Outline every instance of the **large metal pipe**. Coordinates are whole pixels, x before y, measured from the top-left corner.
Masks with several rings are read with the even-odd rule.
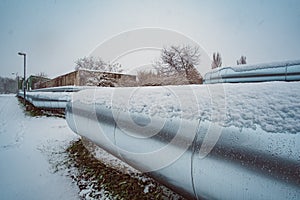
[[[68,102],[71,100],[72,92],[37,92],[27,91],[26,96],[26,100],[38,108],[55,109],[65,109]],[[18,94],[18,96],[23,98],[25,101],[24,94],[22,91],[19,91]]]
[[[254,65],[242,65],[230,67],[224,67],[215,69],[205,74],[204,79],[204,84],[219,83],[228,83],[249,82],[253,82],[276,81],[300,81],[300,60],[293,60],[291,61],[279,62],[258,64]]]
[[[167,87],[122,88],[103,88],[81,91],[74,94],[71,102],[67,104],[66,113],[66,119],[71,129],[78,134],[87,138],[109,152],[137,169],[147,173],[152,177],[190,199],[300,199],[300,124],[300,86],[299,82],[274,82],[270,83],[238,84]]]
[[[73,92],[75,92],[89,88],[90,89],[96,87],[86,86],[61,86],[63,87],[58,87],[44,88],[28,91],[27,90],[26,100],[38,108],[55,109],[65,109],[67,104],[71,99]],[[24,98],[24,92],[19,90],[18,94],[16,94],[20,97]]]

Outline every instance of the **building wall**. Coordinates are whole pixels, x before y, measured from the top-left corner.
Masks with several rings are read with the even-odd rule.
[[[40,88],[40,84],[51,79],[39,76],[31,75],[27,80],[27,89],[30,90]]]
[[[136,81],[136,76],[116,73],[103,72],[84,70],[79,70],[63,75],[62,75],[50,80],[39,84],[39,88],[55,87],[64,86],[110,86],[115,87],[113,86],[118,86],[118,80],[122,79],[120,78],[125,78],[131,81],[131,83]],[[122,86],[132,86],[128,81],[128,84],[122,84]]]
[[[40,84],[40,88],[54,87],[70,85],[76,85],[76,79],[77,75],[75,75],[79,72],[75,71],[70,73],[69,73],[55,78],[48,81],[46,81]]]
[[[109,87],[113,87],[120,86],[120,80],[126,78],[126,79],[131,81],[131,83],[136,81],[136,76],[132,75],[123,74],[115,73],[103,72],[84,70],[80,70],[78,76],[79,74],[79,85],[84,86],[96,86]],[[133,86],[128,83],[130,82],[125,82],[123,81],[121,86],[125,87],[131,86]]]

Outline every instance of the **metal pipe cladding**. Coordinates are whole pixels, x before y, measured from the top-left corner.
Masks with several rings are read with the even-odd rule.
[[[273,82],[269,83],[222,84],[190,86],[148,87],[134,88],[101,88],[81,91],[74,93],[66,108],[66,119],[71,129],[76,133],[87,138],[105,150],[137,169],[148,174],[155,179],[190,199],[300,199],[300,127],[299,123],[300,115],[300,82]]]

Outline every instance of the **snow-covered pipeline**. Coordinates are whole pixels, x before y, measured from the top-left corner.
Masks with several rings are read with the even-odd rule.
[[[266,83],[223,84],[188,86],[125,88],[102,88],[90,90],[85,90],[75,93],[66,108],[66,119],[71,129],[78,134],[89,139],[104,149],[137,169],[148,173],[152,177],[190,199],[300,199],[300,82],[268,82]]]
[[[274,81],[300,81],[300,60],[290,60],[292,61],[277,62],[261,64],[251,65],[241,65],[233,67],[224,67],[215,69],[205,74],[204,79],[204,84],[219,83],[228,83],[247,82],[251,82]]]
[[[28,91],[26,91],[26,100],[28,101],[36,107],[40,108],[53,109],[65,109],[67,104],[71,99],[73,93],[87,88],[92,88],[94,87],[80,86],[64,86],[60,87],[57,87],[45,88]],[[17,95],[20,97],[24,98],[23,90],[19,90]]]

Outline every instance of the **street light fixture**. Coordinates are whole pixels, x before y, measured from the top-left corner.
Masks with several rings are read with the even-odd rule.
[[[26,105],[26,53],[20,52],[18,52],[18,56],[19,55],[24,57],[24,79],[23,84],[24,98],[24,105]]]

